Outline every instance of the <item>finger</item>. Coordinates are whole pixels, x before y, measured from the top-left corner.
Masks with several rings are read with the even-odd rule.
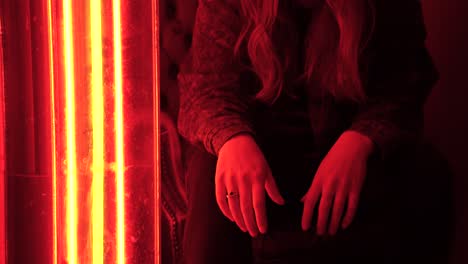
[[[319,235],[323,235],[325,233],[327,225],[328,218],[333,198],[334,192],[326,191],[322,192],[321,201],[320,201],[318,217],[317,228],[317,232]]]
[[[252,200],[252,192],[251,187],[244,185],[241,189],[243,190],[239,197],[240,199],[240,205],[243,218],[245,225],[251,236],[253,237],[257,236],[258,232],[258,229],[256,223]]]
[[[236,197],[230,197],[228,200],[230,210],[236,223],[243,232],[245,232],[247,231],[243,218],[240,207],[239,196],[234,196]]]
[[[351,224],[356,214],[359,201],[359,195],[357,194],[350,194],[348,200],[348,205],[346,215],[344,219],[342,224],[342,228],[345,229]]]
[[[312,187],[309,189],[308,193],[304,196],[303,200],[304,204],[304,208],[301,225],[303,230],[305,231],[309,229],[311,224],[311,222],[316,204],[319,198],[321,193],[320,190],[320,185],[317,183],[313,183]]]
[[[239,227],[243,232],[247,232],[245,225],[241,211],[239,197],[242,195],[241,190],[238,190],[237,185],[229,182],[227,186],[228,190],[233,192],[237,192],[238,196],[232,196],[227,199],[228,200],[229,208],[234,220]]]
[[[267,175],[265,186],[266,191],[272,200],[276,203],[280,205],[282,205],[285,203],[284,200],[279,191],[275,181],[270,172],[268,177]]]
[[[340,221],[342,218],[344,207],[346,200],[346,196],[344,190],[342,190],[337,193],[333,202],[333,207],[332,218],[330,223],[329,232],[330,235],[335,235],[338,229]]]
[[[216,200],[218,205],[222,212],[226,217],[232,221],[234,221],[234,220],[230,211],[227,199],[226,198],[226,187],[225,185],[220,183],[216,183],[215,186]]]
[[[266,213],[265,196],[265,189],[262,185],[258,184],[254,184],[253,189],[253,202],[254,210],[259,231],[263,234],[265,234],[267,230],[267,217]]]

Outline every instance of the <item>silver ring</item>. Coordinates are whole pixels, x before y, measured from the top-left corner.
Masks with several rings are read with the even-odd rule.
[[[232,192],[229,192],[226,196],[226,198],[230,198],[237,197],[240,195],[238,193],[234,192],[230,191]]]

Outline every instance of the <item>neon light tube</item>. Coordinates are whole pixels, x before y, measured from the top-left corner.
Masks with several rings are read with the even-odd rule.
[[[52,176],[52,193],[53,229],[53,259],[52,263],[57,264],[58,259],[57,230],[57,173],[56,168],[57,164],[56,149],[56,141],[55,110],[55,98],[54,65],[54,57],[52,21],[52,5],[51,0],[47,0],[47,17],[49,53],[49,67],[50,89],[49,88],[51,107],[51,144],[52,170],[51,168]]]
[[[153,56],[153,97],[154,107],[153,111],[154,117],[154,156],[154,176],[155,174],[154,183],[154,200],[155,205],[154,210],[154,239],[155,255],[154,264],[161,264],[161,246],[160,242],[161,238],[160,229],[160,177],[160,141],[159,118],[159,111],[160,107],[159,94],[160,89],[159,85],[160,75],[159,69],[160,61],[160,42],[159,35],[160,37],[159,8],[159,0],[152,0],[152,18],[153,24],[152,28]]]
[[[63,19],[64,25],[63,29],[64,43],[65,86],[66,130],[66,142],[67,176],[66,207],[67,213],[67,255],[69,264],[77,264],[77,205],[76,201],[77,189],[76,175],[77,177],[76,164],[76,146],[75,123],[75,104],[74,69],[73,26],[72,10],[71,5],[71,0],[63,0]]]
[[[124,162],[124,126],[123,109],[122,70],[122,50],[121,27],[121,23],[120,0],[113,0],[113,24],[114,46],[114,60],[115,104],[115,110],[114,114],[115,122],[115,129],[116,133],[115,137],[116,171],[116,199],[117,203],[116,207],[117,217],[117,224],[116,228],[117,234],[117,258],[117,264],[125,264],[125,212],[124,189],[124,171],[125,167]]]
[[[102,264],[104,260],[104,239],[103,235],[104,231],[104,169],[105,165],[104,156],[104,106],[103,83],[103,75],[102,40],[101,17],[101,1],[90,0],[90,19],[91,47],[92,68],[91,79],[92,117],[92,129],[93,141],[92,150],[93,154],[92,163],[92,210],[91,214],[92,228],[92,258],[93,264]]]

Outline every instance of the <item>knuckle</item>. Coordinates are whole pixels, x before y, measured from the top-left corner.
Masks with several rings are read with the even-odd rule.
[[[249,171],[253,178],[257,178],[262,175],[262,169],[258,167],[255,167],[250,170]]]
[[[224,179],[226,176],[226,172],[223,170],[217,170],[216,173],[216,175],[215,175],[217,179]]]
[[[322,195],[321,200],[324,202],[331,202],[331,201],[333,198],[333,193],[329,191],[326,191],[322,192]]]
[[[264,207],[264,202],[260,200],[255,200],[253,204],[254,208],[259,209]]]
[[[251,179],[248,174],[244,173],[240,174],[239,174],[238,178],[238,182],[243,185],[246,185],[250,183],[251,181]]]
[[[351,200],[356,200],[354,201],[358,200],[359,196],[359,192],[356,190],[351,189],[349,192],[349,196]]]
[[[261,164],[257,164],[253,169],[252,167],[252,171],[253,171],[258,175],[264,175],[269,169],[268,165],[267,164],[259,163]]]
[[[333,178],[331,179],[330,179],[324,183],[324,189],[328,190],[329,191],[334,191],[338,188],[336,187],[339,186],[340,182],[338,179],[334,178]]]
[[[243,212],[245,212],[249,211],[249,208],[250,206],[248,201],[243,200],[241,203],[241,208]]]

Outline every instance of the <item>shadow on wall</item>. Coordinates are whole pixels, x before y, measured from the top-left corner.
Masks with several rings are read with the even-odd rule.
[[[426,107],[426,136],[433,142],[449,161],[455,175],[453,187],[456,211],[456,224],[455,243],[451,263],[455,264],[468,263],[468,253],[466,249],[468,242],[468,208],[464,202],[468,200],[468,165],[466,151],[468,147],[468,107],[466,101],[468,95],[466,74],[468,58],[468,30],[465,26],[468,22],[466,15],[468,11],[468,2],[460,0],[447,1],[425,0],[423,4],[428,32],[428,45],[440,73],[440,81],[429,98]]]

